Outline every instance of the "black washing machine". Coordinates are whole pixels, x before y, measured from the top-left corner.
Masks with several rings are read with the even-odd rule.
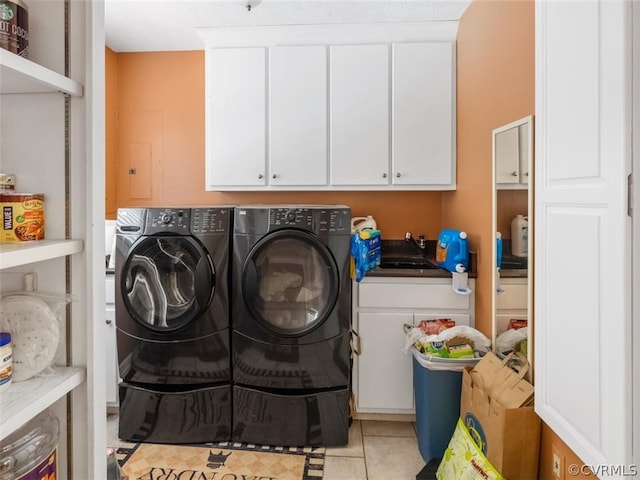
[[[231,395],[229,271],[233,209],[226,207],[201,208],[127,208],[118,210],[115,259],[117,345],[121,382],[119,386],[119,438],[133,442],[176,443],[200,443],[230,439],[231,430]]]
[[[233,441],[268,445],[301,446],[340,446],[348,443],[350,379],[351,284],[349,270],[350,208],[342,206],[272,206],[259,205],[235,207],[234,214],[232,286]]]

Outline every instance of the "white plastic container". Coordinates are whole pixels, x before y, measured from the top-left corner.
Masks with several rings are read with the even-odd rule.
[[[367,228],[375,230],[377,229],[377,224],[373,217],[371,215],[364,217],[353,217],[351,220],[351,232],[354,233]]]
[[[523,215],[518,215],[511,221],[511,243],[512,255],[520,257],[528,257],[528,217]]]

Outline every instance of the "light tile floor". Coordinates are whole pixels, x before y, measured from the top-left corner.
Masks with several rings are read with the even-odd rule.
[[[347,446],[326,449],[323,480],[414,480],[425,464],[419,452],[414,422],[402,422],[371,420],[354,420],[349,431],[349,441]],[[127,447],[133,444],[117,439],[117,415],[109,415],[107,419],[108,431],[108,445],[112,447]]]

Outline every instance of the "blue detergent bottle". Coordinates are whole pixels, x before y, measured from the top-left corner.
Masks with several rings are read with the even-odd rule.
[[[441,267],[451,272],[459,272],[462,267],[466,271],[469,267],[469,262],[468,241],[466,232],[452,229],[445,229],[440,232],[436,248],[436,263]]]
[[[501,264],[503,252],[503,243],[502,239],[501,234],[500,232],[496,232],[496,267],[499,268],[501,267]]]

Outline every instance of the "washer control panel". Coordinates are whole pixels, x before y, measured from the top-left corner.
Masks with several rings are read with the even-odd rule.
[[[171,232],[181,234],[188,234],[190,223],[190,209],[174,208],[147,208],[145,234],[150,234],[166,232]]]
[[[145,234],[148,235],[160,233],[175,233],[181,235],[219,233],[225,233],[230,231],[232,212],[230,208],[208,207],[201,208],[149,208],[146,213]]]

